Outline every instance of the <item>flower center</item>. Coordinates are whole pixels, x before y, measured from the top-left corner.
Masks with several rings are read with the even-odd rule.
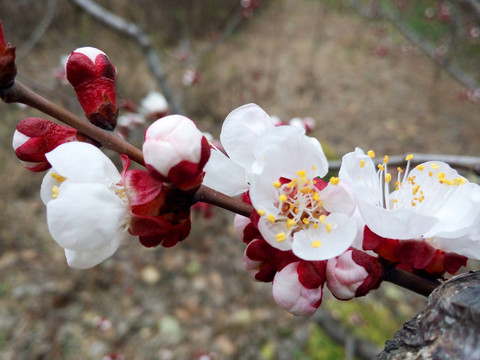
[[[324,209],[321,199],[321,190],[326,186],[326,182],[318,178],[307,179],[305,170],[301,170],[296,173],[297,177],[292,179],[281,178],[272,184],[275,190],[276,198],[274,203],[277,209],[277,214],[268,214],[262,209],[257,210],[258,214],[267,218],[267,220],[281,226],[283,231],[278,232],[275,237],[278,242],[284,241],[298,231],[311,228],[309,227],[318,228],[323,225],[329,234],[332,229],[332,224],[329,222],[325,223],[327,215],[330,213]],[[339,179],[333,176],[329,182],[334,185],[339,184]],[[321,241],[314,241],[311,247],[317,247],[321,246]]]
[[[425,201],[427,194],[433,194],[437,195],[441,192],[444,199],[455,186],[459,186],[466,183],[466,179],[458,176],[452,179],[448,179],[445,173],[439,170],[439,165],[435,163],[423,164],[418,165],[414,168],[421,172],[426,171],[430,178],[435,178],[439,181],[433,183],[431,188],[432,182],[428,183],[429,189],[425,191],[425,184],[421,184],[417,183],[416,175],[410,175],[410,163],[413,158],[412,154],[406,156],[405,161],[407,161],[405,171],[400,167],[397,168],[397,180],[394,184],[395,191],[390,194],[390,183],[392,179],[392,175],[388,172],[388,165],[389,157],[385,155],[383,163],[377,165],[378,170],[377,175],[379,179],[380,189],[380,206],[386,209],[391,210],[398,208],[414,207],[419,206]],[[371,158],[375,157],[375,153],[371,150],[367,153]],[[361,168],[365,166],[365,161],[361,159],[360,164]],[[452,187],[452,189],[445,189],[445,186]]]

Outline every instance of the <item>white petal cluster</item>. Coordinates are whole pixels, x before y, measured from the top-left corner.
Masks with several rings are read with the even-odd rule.
[[[41,197],[47,209],[47,224],[52,237],[57,243],[65,249],[65,253],[69,266],[82,269],[94,266],[111,256],[118,248],[122,240],[126,235],[129,216],[129,209],[124,188],[120,185],[122,178],[115,166],[99,149],[92,145],[80,142],[70,142],[61,145],[46,155],[52,167],[44,177],[41,188]]]
[[[409,162],[405,171],[400,169],[397,181],[393,181],[387,167],[388,160],[379,165],[377,170],[370,156],[358,148],[353,152],[346,154],[343,158],[339,177],[348,182],[354,193],[359,211],[367,226],[375,233],[385,238],[409,240],[414,239],[427,241],[437,248],[469,257],[480,258],[480,237],[477,230],[480,217],[480,187],[476,184],[470,183],[447,164],[439,161],[431,161],[418,165],[409,171]]]
[[[230,113],[225,121],[220,138],[228,157],[219,152],[212,151],[212,157],[206,167],[205,185],[230,195],[236,195],[250,189],[250,197],[254,207],[261,216],[258,226],[263,237],[270,245],[281,250],[292,250],[295,255],[305,260],[325,260],[339,255],[351,245],[357,233],[356,223],[351,217],[355,209],[355,204],[347,189],[340,183],[334,181],[321,190],[314,184],[328,172],[328,164],[320,143],[316,140],[305,135],[305,130],[291,126],[283,126],[275,127],[270,117],[257,105],[249,104],[237,109]]]

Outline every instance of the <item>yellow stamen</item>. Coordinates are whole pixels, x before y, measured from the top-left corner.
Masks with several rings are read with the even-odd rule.
[[[321,241],[317,240],[315,241],[313,241],[311,245],[312,248],[317,248],[321,246],[322,245]]]
[[[264,210],[258,209],[257,211],[258,215],[263,216],[266,214]]]
[[[316,223],[314,223],[313,226],[316,230],[317,229],[319,228],[319,225]]]
[[[389,158],[390,157],[386,155],[385,157],[384,155],[384,161],[383,159],[384,164],[388,164]]]
[[[313,165],[311,168],[312,170],[316,170],[317,169],[316,166]]]
[[[289,229],[296,223],[295,220],[291,219],[287,219],[286,224],[287,229]]]
[[[337,177],[331,177],[329,182],[333,185],[338,185],[339,183],[339,178]]]
[[[410,154],[406,156],[405,160],[408,161],[412,160],[413,158],[413,154]]]
[[[58,182],[62,182],[66,180],[66,178],[56,173],[53,173],[53,172],[49,175],[53,178]]]
[[[379,170],[383,171],[384,170],[384,166],[382,164],[378,164],[377,166]]]
[[[309,220],[307,218],[303,218],[302,221],[304,224],[308,225],[309,224]]]
[[[319,218],[319,222],[322,224],[325,222],[326,216],[327,215],[322,214],[324,215],[320,215]]]
[[[397,167],[397,171],[400,173],[403,173],[403,169],[401,167]]]
[[[299,172],[298,170],[296,174],[301,177],[305,177],[306,175],[306,171],[304,170],[300,170]]]
[[[446,174],[443,172],[438,172],[437,174],[437,178],[440,179],[445,179]]]
[[[274,223],[275,221],[275,216],[273,214],[269,214],[267,218],[271,223]]]
[[[418,193],[420,187],[419,185],[415,185],[412,190],[412,194],[415,195]]]
[[[373,150],[369,150],[367,153],[370,158],[374,158],[375,156],[375,152]]]
[[[327,223],[326,226],[327,233],[330,233],[332,229],[332,225],[331,223]]]
[[[431,166],[433,169],[439,169],[439,168],[438,164],[434,163],[432,163]]]
[[[365,160],[362,159],[360,162],[360,168],[363,168],[365,165]]]
[[[281,187],[281,183],[279,181],[275,181],[274,183],[273,181],[273,187],[278,189],[279,188]]]
[[[287,197],[285,194],[281,194],[279,197],[279,201],[283,202],[287,201],[288,198]]]
[[[392,177],[390,173],[387,173],[385,176],[385,182],[388,184],[391,180]]]
[[[56,185],[55,184],[52,188],[52,196],[55,200],[58,196],[59,192],[59,187]]]
[[[320,198],[319,194],[317,193],[319,192],[314,192],[313,199],[314,201],[318,201]]]
[[[419,171],[423,171],[425,167],[424,165],[419,165],[416,167]]]
[[[275,237],[277,241],[277,242],[281,242],[286,240],[286,234],[284,232],[280,232],[275,235]]]

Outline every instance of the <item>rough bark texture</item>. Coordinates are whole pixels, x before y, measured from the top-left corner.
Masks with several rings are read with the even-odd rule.
[[[392,340],[387,341],[384,351],[375,357],[376,360],[417,359],[435,359],[440,360],[467,359],[471,360],[480,359],[480,270],[455,277],[441,285],[429,296],[425,309],[414,318],[403,325],[402,329],[397,332]]]

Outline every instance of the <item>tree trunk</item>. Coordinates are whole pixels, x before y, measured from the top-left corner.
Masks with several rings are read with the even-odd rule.
[[[402,328],[397,332],[392,340],[387,341],[384,351],[376,356],[374,360],[392,360],[400,359],[404,360],[423,359],[451,360],[456,359],[480,360],[480,271],[476,271],[457,276],[439,286],[427,299],[427,305],[424,310],[411,320],[404,324]]]

